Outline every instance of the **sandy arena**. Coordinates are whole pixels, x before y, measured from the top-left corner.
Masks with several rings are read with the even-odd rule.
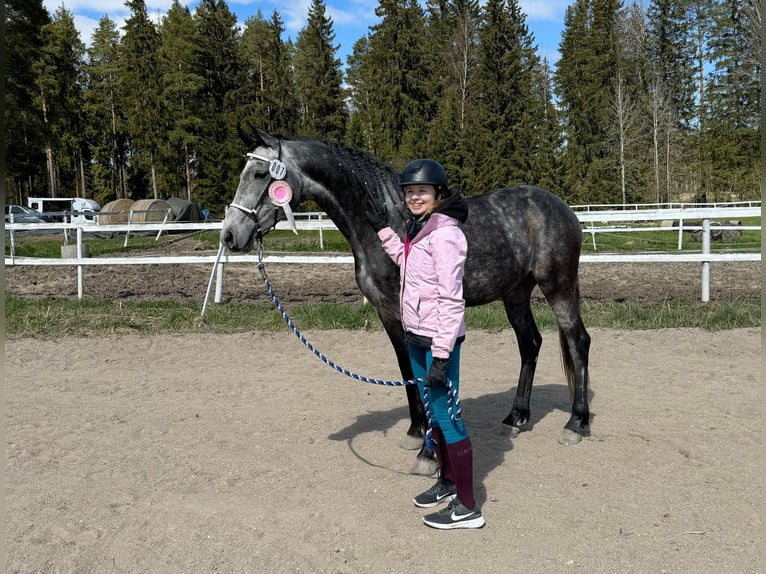
[[[463,351],[462,404],[474,445],[477,494],[488,524],[482,530],[445,532],[425,528],[410,498],[431,484],[432,478],[407,474],[416,455],[397,446],[408,425],[403,389],[375,386],[345,378],[313,357],[287,329],[281,332],[228,335],[120,336],[98,339],[6,340],[6,571],[10,573],[367,573],[460,572],[744,574],[761,572],[760,409],[761,329],[717,332],[681,329],[634,331],[590,329],[592,435],[577,446],[561,447],[556,440],[568,417],[568,392],[562,376],[555,333],[546,332],[533,392],[531,428],[511,441],[499,424],[510,409],[520,362],[513,333],[469,332]],[[699,298],[699,266],[645,266],[593,264],[582,269],[582,297],[597,300],[666,300]],[[130,300],[168,298],[203,301],[209,267],[88,268],[85,280],[85,294]],[[303,333],[327,356],[353,371],[381,378],[398,378],[391,349],[382,332],[319,331]],[[350,269],[301,266],[269,270],[284,304],[305,300],[359,300]],[[74,269],[6,268],[6,290],[28,296],[77,296]],[[760,298],[760,264],[713,267],[712,299]],[[264,288],[254,269],[231,270],[226,273],[225,299],[262,300]]]

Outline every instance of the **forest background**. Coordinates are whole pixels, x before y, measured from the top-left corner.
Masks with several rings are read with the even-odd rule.
[[[235,191],[248,143],[240,136],[253,128],[287,136],[320,138],[368,151],[399,169],[412,158],[430,156],[445,164],[453,185],[469,196],[505,185],[531,183],[550,189],[573,204],[736,200],[760,198],[760,101],[761,12],[758,0],[574,0],[567,9],[556,68],[540,57],[517,0],[427,0],[379,0],[376,22],[355,44],[344,66],[337,57],[332,21],[322,0],[312,0],[305,26],[294,41],[283,41],[284,23],[278,11],[250,17],[241,29],[224,0],[201,0],[194,14],[177,0],[158,24],[149,19],[144,0],[127,0],[130,15],[121,29],[104,15],[86,50],[70,12],[62,6],[52,16],[38,0],[5,0],[5,203],[24,203],[28,196],[89,197],[103,205],[112,199],[185,197],[220,217]]]

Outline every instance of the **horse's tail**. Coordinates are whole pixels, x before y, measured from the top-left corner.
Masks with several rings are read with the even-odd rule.
[[[569,391],[570,402],[572,402],[574,397],[575,373],[574,363],[572,357],[570,349],[563,331],[559,327],[559,337],[561,361]]]

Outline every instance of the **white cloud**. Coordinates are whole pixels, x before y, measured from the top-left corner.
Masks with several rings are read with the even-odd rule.
[[[90,47],[92,43],[92,36],[97,27],[101,17],[95,19],[88,16],[75,14],[74,19],[75,27],[80,34],[80,40],[88,47]],[[115,23],[118,31],[124,23],[124,19]],[[113,21],[115,19],[110,16]]]
[[[75,14],[83,12],[100,13],[106,13],[127,12],[124,1],[118,0],[68,0],[65,2],[54,0],[44,0],[43,4],[52,16],[58,8],[63,5],[66,9]]]
[[[125,4],[124,0],[67,0],[63,2],[59,0],[44,0],[43,5],[52,17],[61,6],[72,13],[76,29],[80,32],[80,38],[86,46],[90,46],[93,34],[101,18],[106,15],[115,23],[117,30],[121,32],[126,19],[130,16],[130,11]],[[152,21],[159,22],[165,15],[172,4],[172,0],[148,0],[146,4],[147,14]]]
[[[260,9],[264,19],[270,20],[273,13],[276,10],[281,18],[288,33],[296,33],[305,26],[310,5],[312,0],[294,0],[282,3],[276,0],[227,0],[233,13],[253,15]],[[238,10],[235,6],[241,6],[246,8],[243,10]],[[238,18],[242,21],[246,18]]]
[[[563,21],[566,8],[571,2],[571,0],[520,0],[519,3],[521,9],[527,17],[528,20],[537,20]]]
[[[368,26],[374,24],[378,19],[375,13],[375,9],[378,5],[378,1],[352,2],[339,2],[327,6],[327,13],[333,19],[334,27],[340,27],[351,26],[356,28],[360,27],[360,23]]]
[[[551,67],[555,67],[561,57],[560,52],[556,49],[548,49],[538,48],[538,55],[541,60],[544,58],[547,59],[548,63]]]

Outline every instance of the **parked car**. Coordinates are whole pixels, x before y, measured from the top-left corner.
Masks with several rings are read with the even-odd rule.
[[[5,205],[5,223],[11,223],[11,215],[13,219],[12,223],[45,223],[45,221],[36,210],[20,205]]]

